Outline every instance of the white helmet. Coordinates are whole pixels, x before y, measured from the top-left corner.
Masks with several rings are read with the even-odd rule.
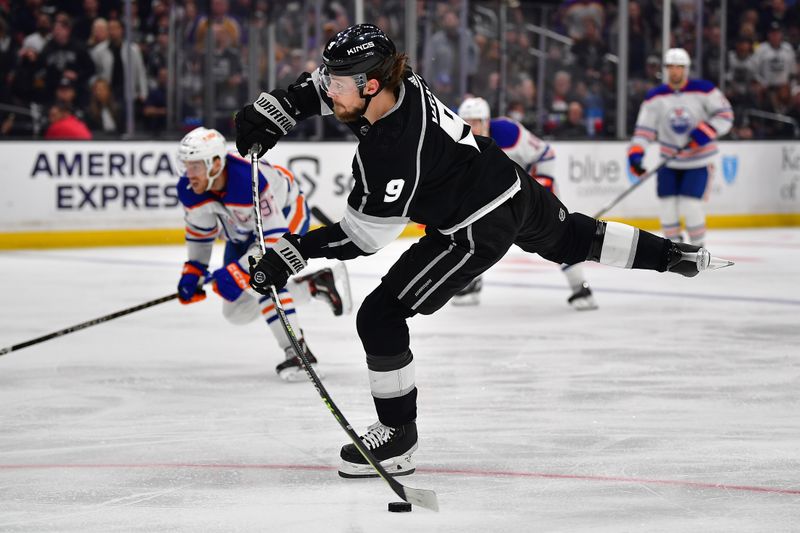
[[[178,151],[178,159],[181,164],[190,161],[203,161],[206,166],[206,170],[209,182],[206,190],[210,189],[214,180],[220,175],[225,166],[227,150],[225,137],[216,130],[203,127],[198,127],[184,136],[180,143]],[[212,176],[210,172],[212,168],[215,157],[219,157],[221,161],[221,166],[219,171]]]
[[[664,57],[664,65],[667,66],[672,65],[683,66],[689,69],[691,62],[690,56],[686,50],[682,48],[672,48],[668,49]]]
[[[461,104],[458,109],[458,114],[462,119],[467,120],[473,119],[486,120],[490,120],[490,108],[488,102],[484,99],[480,97],[474,97],[470,98],[466,98]]]

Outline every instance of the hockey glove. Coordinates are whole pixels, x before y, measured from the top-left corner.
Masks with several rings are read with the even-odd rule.
[[[242,268],[238,262],[232,262],[220,269],[214,271],[212,275],[213,281],[213,290],[224,299],[232,302],[236,300],[249,285],[250,277]]]
[[[262,92],[254,103],[246,105],[235,117],[235,124],[237,132],[236,139],[237,149],[241,156],[246,156],[253,145],[257,143],[262,147],[258,155],[259,159],[268,150],[272,148],[282,136],[286,135],[296,124],[295,116],[297,112],[286,91],[278,88],[270,93]]]
[[[291,275],[299,273],[308,263],[299,250],[299,240],[297,236],[287,232],[281,238],[273,247],[267,250],[263,257],[257,260],[254,256],[249,258],[250,269],[250,286],[260,294],[268,295],[270,291],[270,286],[274,285],[277,289],[283,288]]]
[[[705,122],[700,122],[695,129],[692,130],[689,134],[690,137],[689,148],[694,149],[704,146],[714,140],[717,135],[716,131],[712,126]]]
[[[644,175],[646,171],[642,164],[644,156],[644,149],[638,145],[634,145],[629,148],[628,154],[629,166],[631,173],[638,177]]]
[[[178,284],[178,295],[179,301],[183,304],[189,304],[204,300],[207,294],[201,289],[202,279],[209,276],[207,266],[197,261],[187,261],[183,267],[182,274]]]

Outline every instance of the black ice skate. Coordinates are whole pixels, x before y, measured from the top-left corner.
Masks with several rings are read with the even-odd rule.
[[[415,422],[408,423],[398,428],[393,428],[383,425],[380,421],[368,427],[367,432],[360,436],[361,440],[391,476],[399,476],[412,474],[415,470],[415,465],[411,457],[417,448],[417,431]],[[339,471],[340,477],[349,478],[379,477],[377,473],[361,454],[353,443],[342,446],[340,454],[342,461]]]
[[[304,369],[300,358],[292,346],[290,346],[285,349],[286,360],[276,366],[276,371],[280,378],[285,381],[290,382],[303,381],[306,377],[306,373]],[[320,380],[325,376],[317,367],[318,362],[315,356],[310,351],[304,340],[301,338],[300,343],[304,350],[306,357]]]
[[[478,276],[472,280],[469,284],[454,295],[452,299],[452,304],[457,306],[478,305],[480,301],[480,293],[482,289],[482,277]]]
[[[332,268],[324,268],[318,271],[298,279],[299,282],[307,281],[309,285],[311,296],[326,302],[331,306],[334,315],[339,316],[350,313],[352,309],[352,301],[348,273],[344,263],[339,262]]]
[[[573,293],[568,299],[568,303],[575,309],[579,311],[594,310],[598,308],[598,306],[595,301],[591,290],[587,282],[583,282],[580,288]]]
[[[696,276],[699,272],[707,270],[713,270],[733,265],[732,261],[712,257],[709,251],[705,248],[689,244],[677,242],[673,242],[668,254],[668,260],[667,271],[678,273],[687,277],[691,277]]]

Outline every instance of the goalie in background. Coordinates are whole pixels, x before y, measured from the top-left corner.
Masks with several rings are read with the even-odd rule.
[[[543,187],[555,194],[555,152],[549,144],[537,137],[518,122],[508,117],[491,118],[489,104],[485,99],[478,97],[464,98],[458,110],[458,114],[471,128],[473,134],[492,138],[505,153]],[[584,277],[582,263],[575,264],[561,264],[562,271],[566,277],[572,292],[567,301],[576,310],[594,310],[598,308],[590,288]],[[455,305],[478,305],[482,284],[482,277],[478,276],[450,300]]]
[[[200,127],[191,131],[181,140],[178,153],[181,175],[178,185],[178,195],[185,212],[185,238],[188,254],[178,286],[179,300],[186,305],[204,299],[206,294],[200,287],[204,279],[212,280],[213,288],[223,299],[223,316],[232,324],[244,324],[263,316],[285,356],[285,360],[276,366],[276,372],[284,381],[297,381],[305,377],[300,360],[283,328],[270,297],[257,294],[249,288],[248,258],[259,253],[253,209],[252,181],[249,161],[227,152],[224,138],[217,130]],[[308,231],[310,216],[303,192],[289,170],[260,161],[259,166],[259,194],[263,225],[263,238],[267,247],[272,247],[285,232],[303,234]],[[294,331],[300,332],[299,339],[317,373],[322,376],[316,365],[317,361],[303,338],[295,306],[315,298],[327,301],[336,316],[350,312],[352,304],[346,267],[339,261],[333,268],[327,268],[290,280],[286,287],[279,290],[279,296]],[[207,271],[215,238],[220,236],[225,239],[224,266],[211,273]]]

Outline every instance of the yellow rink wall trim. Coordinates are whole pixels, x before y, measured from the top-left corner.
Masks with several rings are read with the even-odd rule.
[[[116,246],[149,245],[167,245],[182,244],[184,240],[184,228],[178,229],[151,229],[133,230],[129,229],[109,230],[26,232],[0,233],[0,249],[29,249]],[[785,214],[712,215],[707,216],[707,226],[711,229],[800,226],[800,213]],[[658,220],[653,218],[636,219],[606,218],[610,220],[627,223],[643,229],[657,231],[660,227]],[[424,227],[416,224],[409,224],[402,234],[403,237],[418,237],[424,234]]]

